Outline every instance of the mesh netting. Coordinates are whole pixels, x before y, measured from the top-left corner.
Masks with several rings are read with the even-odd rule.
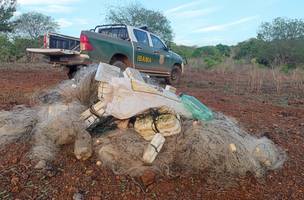
[[[97,137],[98,129],[94,131],[94,149],[100,161],[106,166],[110,168],[117,174],[128,174],[134,176],[139,175],[148,168],[169,175],[178,169],[182,172],[197,173],[202,171],[218,175],[243,175],[249,172],[260,178],[267,170],[272,170],[281,167],[287,155],[268,138],[257,138],[246,133],[234,119],[227,117],[220,113],[215,113],[214,120],[197,125],[190,120],[185,120],[182,125],[183,129],[182,133],[167,138],[162,150],[151,166],[145,165],[142,160],[143,151],[148,144],[143,138],[132,129],[108,131]],[[78,121],[80,114],[97,100],[97,83],[94,79],[96,66],[81,69],[73,80],[64,81],[55,88],[44,92],[37,96],[40,103],[34,108],[28,108],[21,106],[15,108],[11,111],[0,111],[0,147],[9,142],[15,141],[19,138],[33,136],[34,142],[31,154],[32,159],[45,160],[53,160],[61,145],[73,143],[77,135],[84,131],[82,121]],[[106,130],[107,123],[98,130]]]
[[[77,73],[74,79],[65,81],[60,84],[55,88],[49,91],[44,92],[38,97],[42,104],[41,106],[37,107],[38,111],[38,122],[34,130],[34,134],[35,144],[31,153],[32,158],[37,159],[49,160],[53,159],[55,154],[58,150],[58,147],[61,145],[74,143],[76,137],[79,132],[83,131],[83,121],[80,121],[79,117],[82,112],[87,109],[87,107],[97,101],[97,83],[94,78],[97,67],[93,65],[87,68],[84,68]]]
[[[39,105],[33,108],[28,108],[24,106],[17,106],[11,111],[4,111],[0,112],[0,147],[2,147],[6,144],[21,138],[28,137],[34,139],[34,145],[31,154],[30,154],[33,159],[41,160],[52,160],[57,152],[60,145],[73,143],[77,134],[79,131],[79,126],[83,128],[82,121],[79,121],[80,114],[90,105],[97,101],[97,83],[94,78],[97,66],[93,65],[91,67],[84,68],[77,73],[74,79],[70,80],[64,81],[54,88],[40,93],[39,95],[35,95],[34,99],[38,99]]]
[[[32,130],[37,122],[37,117],[36,112],[34,109],[28,108],[24,106],[16,106],[10,111],[1,111],[0,114],[0,148],[4,146],[6,144],[15,141],[21,137],[24,138],[30,137]]]
[[[220,113],[215,113],[215,119],[202,125],[193,126],[191,125],[186,125],[183,127],[188,127],[181,137],[178,141],[177,160],[186,169],[190,169],[195,171],[200,170],[206,170],[219,174],[225,173],[243,175],[247,172],[250,172],[259,177],[263,175],[265,171],[278,168],[283,164],[286,158],[286,154],[279,148],[275,146],[273,142],[265,137],[261,138],[257,138],[245,132],[234,119],[227,117]]]
[[[172,174],[177,167],[184,172],[196,173],[202,171],[208,171],[209,173],[216,174],[244,175],[248,172],[253,173],[256,177],[261,177],[267,170],[276,169],[281,166],[285,160],[286,156],[282,150],[275,146],[273,142],[264,137],[259,139],[248,134],[232,119],[227,117],[220,113],[215,113],[215,119],[202,125],[193,125],[193,121],[187,121],[183,123],[184,131],[180,134],[175,136],[167,137],[163,148],[156,159],[151,166],[146,166],[142,161],[142,155],[145,148],[148,143],[138,134],[134,131],[130,129],[126,131],[113,131],[102,136],[95,141],[95,149],[98,154],[100,159],[106,166],[111,167],[117,174],[139,174],[148,167],[166,174]]]
[[[79,125],[79,124],[83,123],[79,119],[79,114],[86,109],[79,102],[75,101],[70,103],[65,104],[59,103],[48,105],[40,106],[38,114],[38,122],[33,132],[35,141],[35,145],[33,148],[32,157],[40,159],[49,160],[53,158],[58,146],[66,144],[70,144],[74,142],[76,137]]]

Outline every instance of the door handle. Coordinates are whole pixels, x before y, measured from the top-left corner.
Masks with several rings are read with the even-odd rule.
[[[152,53],[157,54],[161,53],[159,52],[161,51],[156,50]]]
[[[137,50],[142,50],[142,47],[138,46],[137,45]]]

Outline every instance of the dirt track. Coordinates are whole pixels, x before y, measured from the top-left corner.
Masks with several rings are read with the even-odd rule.
[[[266,89],[259,94],[251,93],[246,89],[246,76],[240,76],[240,80],[235,88],[230,88],[233,83],[234,73],[202,72],[188,71],[179,90],[195,96],[213,109],[234,117],[248,130],[253,134],[260,136],[265,135],[288,152],[288,159],[281,170],[268,173],[264,180],[257,180],[250,175],[235,182],[235,184],[228,187],[219,186],[215,183],[206,180],[205,174],[181,177],[159,177],[156,182],[148,187],[146,193],[142,192],[136,181],[128,177],[116,176],[108,170],[96,166],[94,158],[84,162],[80,162],[75,159],[72,146],[65,146],[55,162],[46,173],[36,172],[33,168],[33,164],[25,157],[30,147],[30,141],[19,141],[18,143],[9,145],[1,151],[0,168],[0,199],[12,199],[16,198],[23,199],[71,199],[76,192],[82,193],[88,199],[223,199],[304,199],[304,159],[303,155],[304,145],[304,111],[303,98],[293,98],[284,103],[285,95],[272,95],[271,89]],[[33,93],[57,83],[66,78],[64,72],[59,70],[41,70],[0,70],[0,109],[11,109],[13,105],[21,104],[32,105],[36,103],[29,98]]]

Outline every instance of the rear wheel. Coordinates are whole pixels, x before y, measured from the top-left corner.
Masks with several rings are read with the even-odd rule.
[[[127,66],[124,62],[120,61],[116,61],[111,65],[113,65],[121,69],[121,71],[124,71],[127,67]]]
[[[181,71],[180,67],[175,65],[171,71],[170,76],[171,77],[166,78],[166,80],[167,84],[174,85],[175,85],[179,84],[181,77],[182,72]]]
[[[71,66],[68,66],[69,71],[68,72],[67,74],[69,78],[70,79],[74,78],[75,75],[79,68],[79,66],[75,65]]]

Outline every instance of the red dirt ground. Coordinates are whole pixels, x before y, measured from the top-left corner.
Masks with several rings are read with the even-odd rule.
[[[16,105],[20,104],[31,105],[32,101],[31,97],[34,92],[38,92],[41,90],[52,86],[66,78],[66,75],[61,71],[57,69],[40,69],[34,70],[36,69],[22,70],[6,70],[8,69],[2,70],[0,68],[0,92],[1,90],[0,97],[0,109],[9,109]]]
[[[94,158],[84,162],[79,161],[74,158],[72,146],[65,146],[51,167],[45,172],[33,171],[33,165],[26,156],[30,148],[30,141],[19,141],[18,143],[10,144],[0,152],[1,156],[0,163],[0,199],[72,199],[73,195],[78,192],[88,199],[208,199],[304,199],[304,113],[303,98],[294,97],[285,101],[285,96],[273,94],[269,88],[259,94],[250,93],[246,86],[246,75],[240,77],[242,81],[238,82],[237,90],[229,87],[233,84],[234,77],[233,73],[224,74],[224,73],[196,71],[187,71],[187,73],[178,90],[195,96],[211,108],[233,117],[240,121],[243,126],[253,134],[260,136],[267,136],[287,152],[288,158],[282,169],[268,173],[263,180],[257,180],[250,175],[238,180],[232,185],[228,187],[220,186],[214,182],[207,180],[204,174],[192,175],[186,175],[182,177],[160,177],[143,192],[137,181],[127,176],[116,176],[109,170],[96,166]],[[63,71],[50,69],[46,70],[0,70],[0,109],[11,109],[13,105],[21,104],[32,105],[31,95],[39,90],[52,86],[66,78]]]

